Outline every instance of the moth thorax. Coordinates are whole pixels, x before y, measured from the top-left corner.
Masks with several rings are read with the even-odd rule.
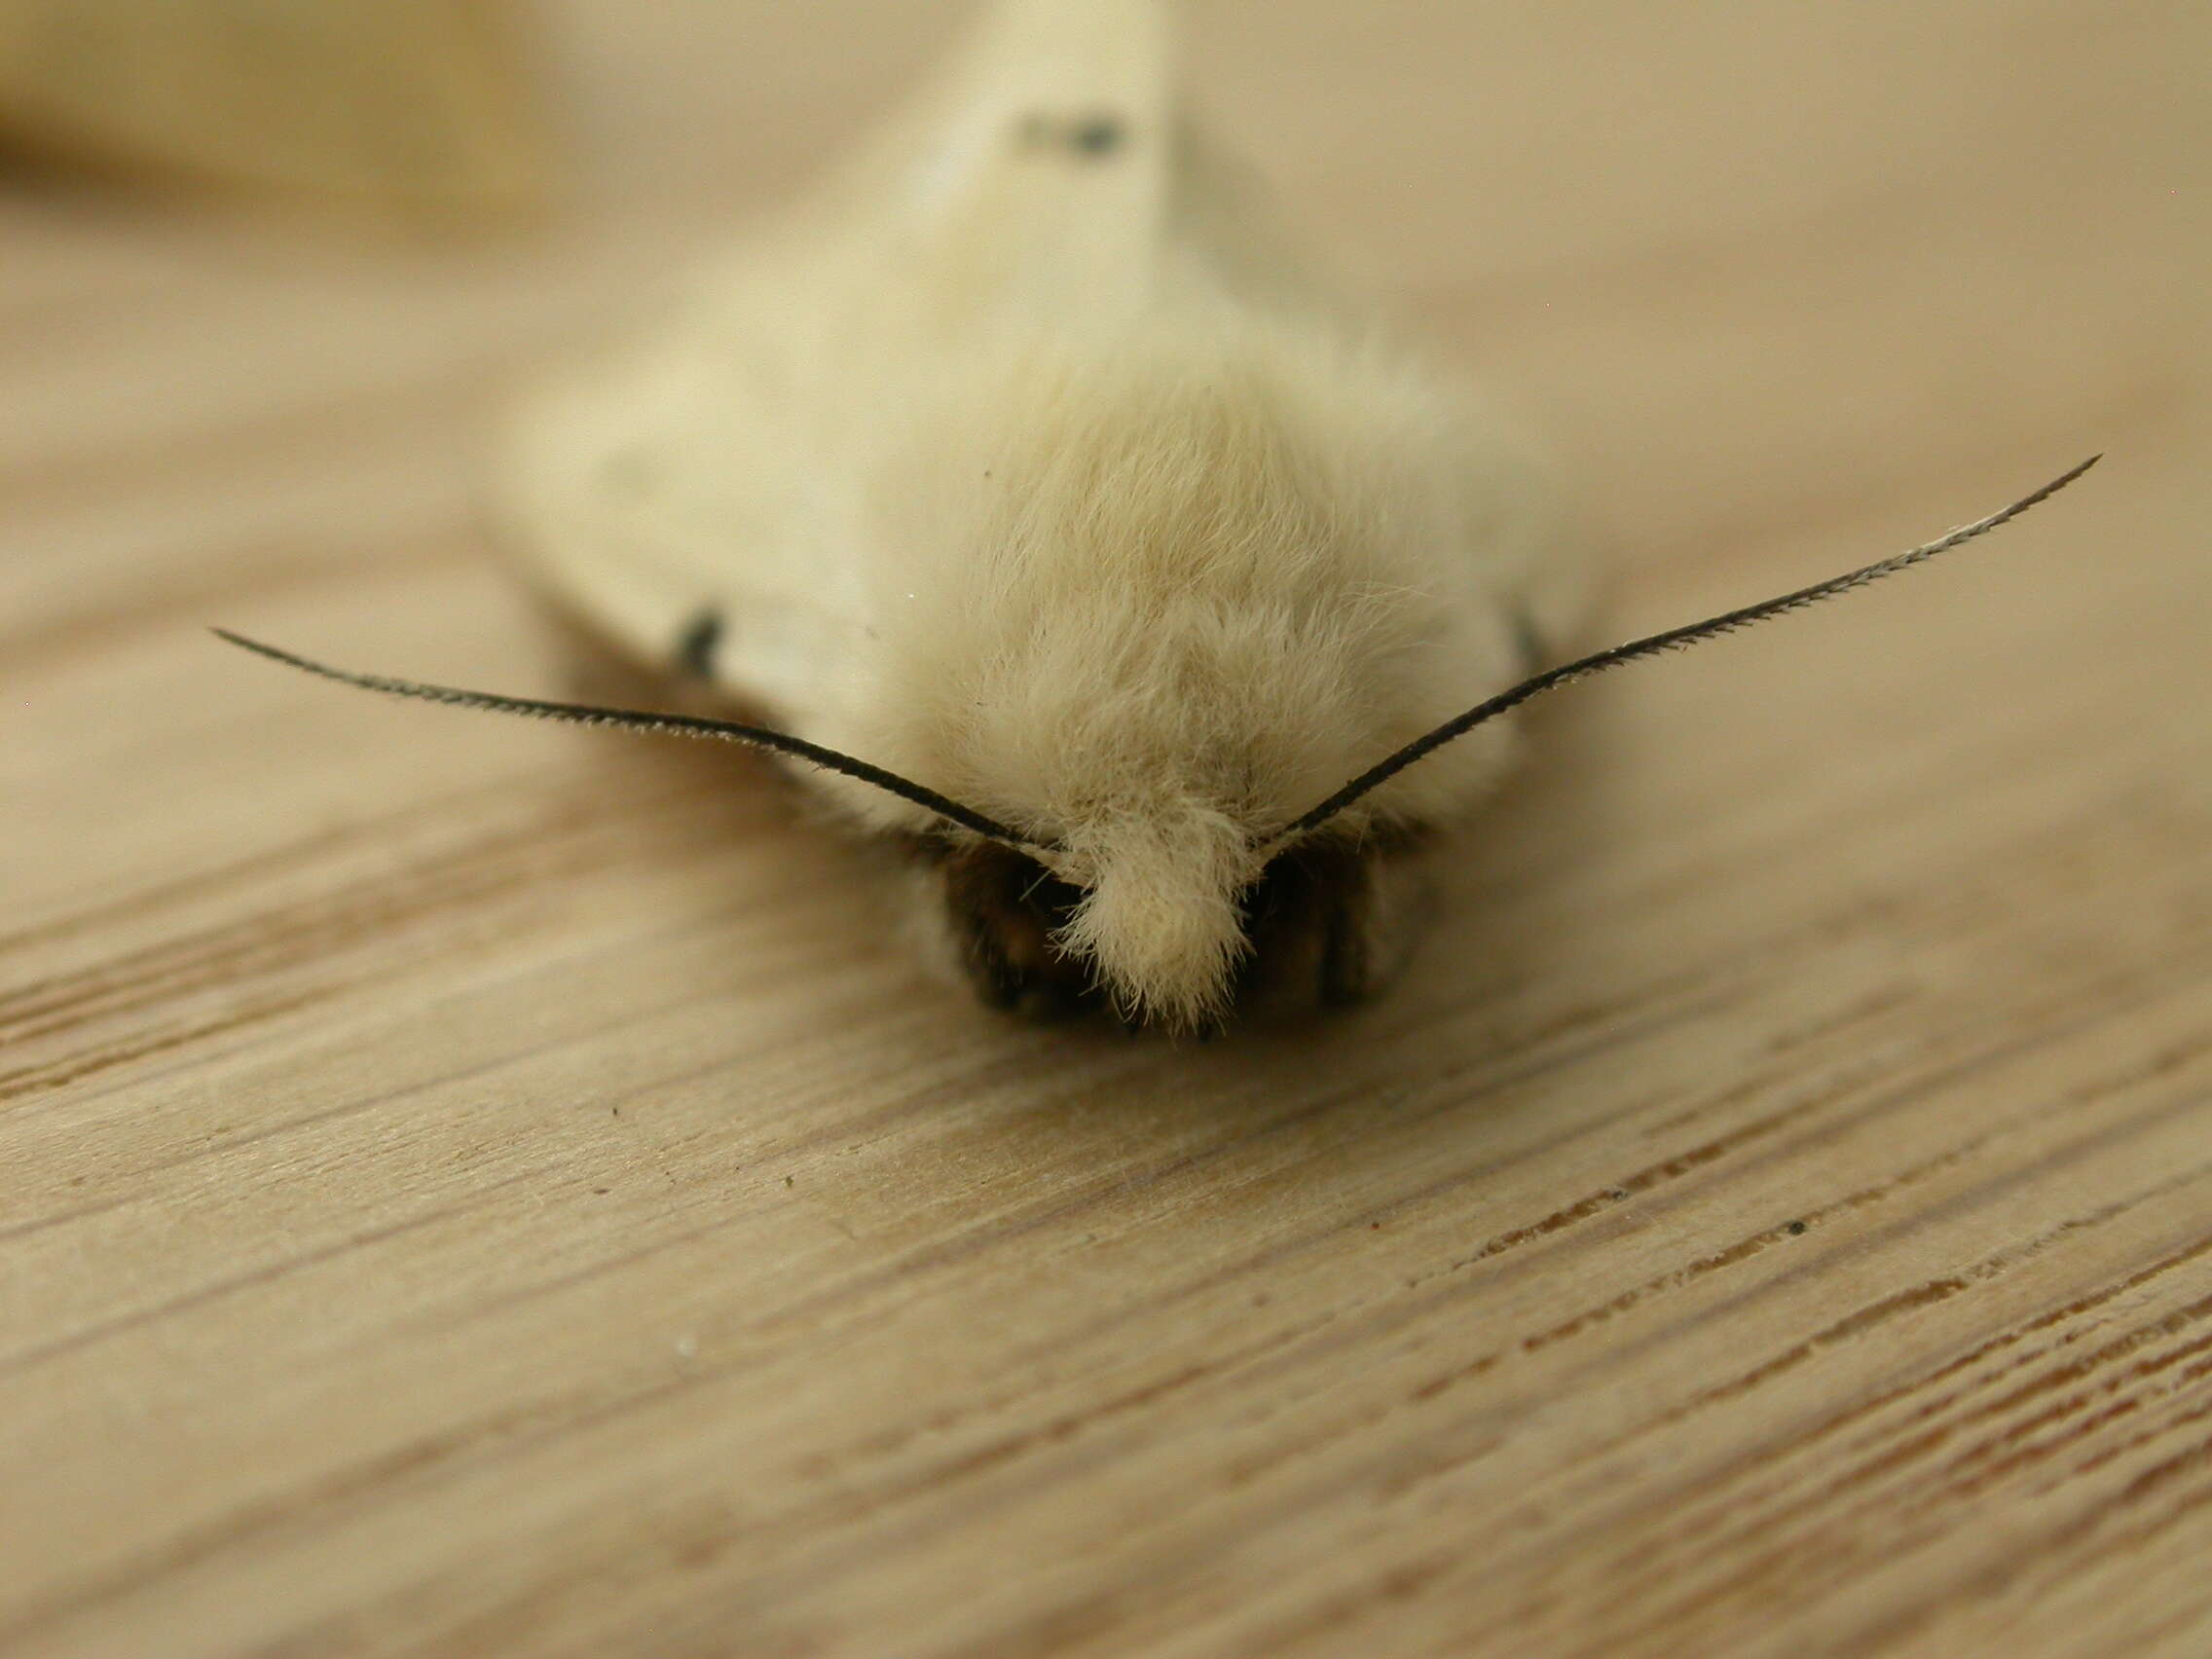
[[[1061,946],[1091,961],[1104,987],[1126,1012],[1170,1027],[1195,1027],[1210,1022],[1226,1012],[1235,970],[1248,948],[1238,900],[1257,872],[1257,862],[1243,830],[1218,809],[1180,803],[1167,811],[1124,813],[1092,823],[1069,836],[1062,869],[1088,893],[1060,936]]]

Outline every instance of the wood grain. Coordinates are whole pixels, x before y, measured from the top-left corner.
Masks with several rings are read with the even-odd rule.
[[[585,191],[558,231],[472,249],[355,249],[83,199],[0,200],[0,1650],[12,1654],[2201,1655],[2212,1641],[2212,583],[2207,557],[2212,13],[2169,4],[1988,0],[1820,9],[1207,0],[1194,20],[1200,97],[1306,221],[1554,432],[1618,555],[1608,626],[1641,632],[1865,561],[1980,513],[2099,448],[2095,477],[1983,547],[1841,606],[1562,697],[1516,790],[1456,848],[1446,911],[1409,984],[1356,1016],[1194,1049],[1005,1025],[921,978],[886,939],[870,871],[744,758],[381,705],[286,677],[207,641],[218,622],[353,663],[524,691],[561,684],[561,651],[476,529],[479,436],[504,376],[780,192],[943,46],[952,9],[685,3],[558,10]]]

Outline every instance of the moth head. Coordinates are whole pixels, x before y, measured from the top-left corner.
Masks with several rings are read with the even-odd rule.
[[[913,917],[988,1004],[1043,1019],[1090,1009],[1110,1012],[1127,1027],[1210,1033],[1235,1014],[1296,1014],[1360,1000],[1410,935],[1419,867],[1399,862],[1419,838],[1387,833],[1357,839],[1331,831],[1266,856],[1257,844],[1209,812],[1187,819],[1117,824],[1079,858],[1050,848],[1022,851],[971,836],[915,844],[922,907]],[[1209,880],[1193,877],[1210,856],[1215,861]]]
[[[1054,940],[1061,949],[1090,966],[1100,988],[1128,1019],[1184,1030],[1209,1024],[1227,1014],[1235,973],[1250,949],[1241,896],[1258,879],[1264,860],[1245,829],[1215,807],[1190,800],[1144,812],[1110,814],[1081,826],[1044,860],[1059,878],[1082,895]]]

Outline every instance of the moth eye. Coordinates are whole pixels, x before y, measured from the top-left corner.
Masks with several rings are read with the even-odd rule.
[[[715,671],[716,654],[723,634],[723,617],[719,609],[706,608],[698,611],[679,634],[673,651],[675,663],[681,673],[701,680],[712,679]]]

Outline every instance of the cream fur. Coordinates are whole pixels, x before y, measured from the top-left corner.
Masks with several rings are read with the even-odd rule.
[[[1180,1025],[1220,1014],[1242,948],[1237,903],[1275,830],[1388,752],[1518,677],[1512,611],[1523,607],[1558,637],[1579,591],[1547,493],[1496,425],[1286,253],[1243,178],[1197,141],[1174,107],[1155,0],[1011,0],[985,43],[835,187],[700,279],[659,332],[537,407],[519,449],[512,501],[542,571],[644,655],[660,655],[689,610],[710,601],[728,612],[723,682],[799,734],[910,777],[1058,848],[1050,862],[1088,896],[1061,939],[1133,1013]],[[1512,742],[1500,721],[1413,767],[1323,831],[1355,836],[1377,821],[1432,825],[1462,811],[1501,770]],[[1121,111],[1128,135],[1111,159],[1039,156],[1010,138],[1037,107]],[[932,830],[921,809],[849,780],[802,772],[865,826]]]
[[[1502,577],[1533,551],[1519,542],[1545,530],[1473,417],[1428,377],[1387,350],[1238,311],[1179,305],[1105,332],[1024,333],[928,360],[886,400],[888,429],[864,447],[876,460],[853,559],[866,571],[867,646],[822,712],[822,740],[860,753],[1062,847],[1056,870],[1092,894],[1066,936],[1124,1000],[1151,1017],[1183,1023],[1218,1013],[1241,944],[1236,906],[1270,834],[1377,758],[1516,676]],[[1359,805],[1332,832],[1355,834],[1376,817],[1431,824],[1456,813],[1498,771],[1510,745],[1504,724],[1470,735]],[[877,823],[914,822],[903,802],[837,785],[854,809]]]

